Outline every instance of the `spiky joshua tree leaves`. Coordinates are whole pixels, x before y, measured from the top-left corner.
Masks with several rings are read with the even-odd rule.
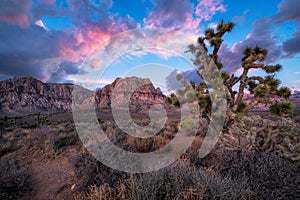
[[[234,74],[229,75],[227,71],[221,71],[221,76],[226,87],[226,93],[228,101],[228,108],[227,121],[231,121],[236,120],[237,116],[245,114],[259,104],[270,104],[270,110],[274,113],[282,116],[286,116],[293,111],[293,105],[287,101],[291,94],[290,88],[284,87],[278,88],[281,82],[276,77],[276,73],[280,71],[282,67],[280,64],[272,65],[268,65],[264,62],[268,54],[267,50],[263,49],[257,45],[254,47],[246,47],[243,53],[244,57],[241,60],[241,65],[242,73],[238,76]],[[223,41],[223,36],[234,28],[234,23],[230,22],[226,24],[223,20],[217,27],[216,29],[207,29],[204,34],[204,36],[199,37],[196,45],[192,44],[188,46],[188,52],[189,52],[195,55],[194,64],[200,69],[204,65],[198,60],[198,56],[202,53],[208,53],[208,44],[212,51],[209,55],[216,65],[219,70],[222,70],[223,66],[218,56],[219,51]],[[266,77],[256,76],[249,76],[249,71],[253,69],[259,69],[266,73]],[[244,102],[244,95],[246,90],[255,97],[254,99],[248,102]],[[200,92],[203,91],[203,83],[201,83],[197,86],[193,86]],[[286,102],[280,102],[284,98]],[[281,97],[279,98],[273,98],[275,97]]]

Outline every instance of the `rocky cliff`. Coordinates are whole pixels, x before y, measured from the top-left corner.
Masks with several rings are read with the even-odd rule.
[[[107,85],[100,90],[97,91],[95,96],[96,102],[98,108],[111,108],[111,99],[114,92],[115,105],[122,105],[123,101],[128,99],[130,101],[129,106],[131,111],[141,111],[149,109],[151,105],[160,104],[165,102],[165,97],[159,88],[155,88],[149,79],[142,79],[135,77],[128,77],[124,79],[118,78],[111,84]],[[118,90],[115,90],[116,86],[118,86]],[[137,86],[141,85],[141,87]]]
[[[6,115],[10,116],[15,115],[25,115],[37,112],[49,113],[71,111],[72,105],[72,91],[75,85],[69,84],[44,83],[32,77],[28,76],[27,77],[15,78],[10,79],[0,82],[0,118]],[[138,80],[141,81],[143,86],[137,89],[130,98],[130,110],[138,111],[149,108],[152,104],[162,103],[165,101],[165,97],[159,88],[155,88],[149,79],[139,79],[135,77],[130,77],[124,79],[118,78],[111,84],[109,84],[97,91],[92,95],[95,100],[97,107],[103,109],[111,107],[111,97],[115,89],[115,86],[122,81],[124,91],[120,91],[116,99],[118,104],[118,101],[122,102],[126,95],[124,94],[128,94],[125,90],[135,85]]]
[[[72,84],[66,84],[44,83],[32,77],[28,76],[26,77],[18,78],[14,78],[3,81],[0,82],[0,111],[1,115],[24,115],[37,112],[37,111],[50,113],[51,112],[67,111],[71,110],[71,97],[73,86]]]

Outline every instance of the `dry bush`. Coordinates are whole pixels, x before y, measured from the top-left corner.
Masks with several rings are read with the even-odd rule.
[[[75,190],[78,191],[83,191],[83,192],[87,191],[90,186],[94,185],[98,186],[102,184],[106,183],[110,185],[114,185],[124,179],[128,178],[128,174],[114,170],[104,165],[99,161],[96,160],[92,155],[84,153],[80,153],[72,156],[69,156],[68,158],[73,167],[75,173],[75,177],[77,182]]]
[[[193,141],[191,145],[184,155],[184,157],[185,157],[189,158],[192,163],[194,163],[198,161],[199,159],[199,149],[200,149],[203,142],[203,138],[199,136],[196,136]]]
[[[17,129],[15,130],[10,132],[4,133],[6,134],[1,135],[0,142],[0,157],[3,156],[8,153],[13,152],[23,147],[24,145],[24,141],[29,131],[21,129]]]
[[[300,199],[300,177],[299,164],[292,163],[272,153],[265,152],[243,151],[231,151],[227,150],[218,152],[214,164],[214,169],[219,172],[223,176],[228,176],[234,179],[247,179],[250,189],[256,193],[256,199]]]
[[[141,174],[134,174],[129,177],[131,178],[123,179],[113,185],[103,182],[100,186],[96,187],[95,186],[91,187],[88,193],[78,195],[75,199],[85,199],[94,200],[99,199],[103,200],[118,199],[122,200],[133,199],[153,200],[158,199],[205,199],[245,199],[251,195],[251,192],[248,190],[246,181],[233,182],[229,177],[222,178],[217,176],[207,174],[191,165],[188,159],[180,160],[169,166],[163,169],[153,172]]]
[[[157,150],[163,148],[167,143],[167,141],[163,136],[159,135],[155,135],[153,138],[153,146],[154,150]]]
[[[23,142],[26,150],[32,151],[33,155],[42,153],[46,158],[53,159],[58,155],[60,150],[67,146],[79,144],[80,143],[78,135],[75,131],[74,124],[65,123],[58,126],[42,126],[38,128],[32,130],[28,133],[26,138]]]
[[[76,132],[70,132],[66,133],[63,133],[53,139],[54,140],[53,143],[54,148],[57,150],[61,149],[61,148],[66,146],[75,145],[79,143],[79,138]]]
[[[23,167],[21,167],[17,164],[16,160],[10,160],[1,158],[0,163],[0,199],[4,199],[7,200],[12,199],[16,199],[24,193],[29,191],[30,189],[30,178],[27,169]]]
[[[118,188],[115,189],[111,187],[107,184],[105,184],[98,187],[94,186],[91,186],[89,190],[89,193],[81,193],[76,195],[74,199],[77,200],[125,200],[126,198],[126,187],[124,184],[120,184]]]
[[[164,147],[168,142],[167,138],[166,140],[162,135],[156,135],[150,138],[139,138],[131,136],[129,136],[128,135],[127,140],[123,146],[124,148],[123,149],[129,150],[133,152],[150,152],[155,151]]]

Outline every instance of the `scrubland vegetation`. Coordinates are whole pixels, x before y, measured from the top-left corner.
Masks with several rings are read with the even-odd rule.
[[[64,180],[53,182],[55,188],[48,199],[165,199],[298,199],[300,174],[299,167],[299,159],[292,159],[277,148],[256,149],[244,147],[232,148],[221,141],[205,159],[199,159],[198,154],[206,129],[198,132],[192,145],[182,157],[171,165],[158,171],[142,174],[131,174],[114,170],[97,161],[82,145],[75,130],[75,125],[71,122],[54,124],[47,124],[32,128],[20,128],[17,124],[13,131],[9,129],[1,134],[1,154],[0,193],[1,199],[27,199],[33,195],[33,199],[47,194],[43,194],[47,188],[36,191],[37,184],[53,184],[46,179],[54,172],[40,171],[40,182],[36,180],[33,170],[36,165],[43,164],[45,168],[53,162],[57,162],[57,170],[62,167],[71,172]],[[167,123],[163,130],[158,133],[155,137],[147,139],[137,139],[127,135],[117,128],[115,122],[108,120],[99,120],[102,128],[108,136],[115,144],[128,151],[137,152],[149,152],[160,148],[167,144],[174,137],[179,124],[173,121]],[[299,156],[299,122],[293,122],[295,126],[293,132],[296,143],[293,152]],[[276,140],[284,142],[286,138],[277,137]],[[145,119],[138,123],[148,124]],[[263,137],[261,132],[256,139]],[[268,120],[278,121],[278,118]],[[203,127],[208,125],[203,121]],[[249,140],[245,139],[244,144]]]

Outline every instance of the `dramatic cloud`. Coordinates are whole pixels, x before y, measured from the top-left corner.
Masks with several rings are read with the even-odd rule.
[[[113,4],[111,0],[100,1],[78,0],[68,0],[68,10],[55,7],[55,1],[47,0],[39,1],[39,3],[32,4],[31,0],[18,1],[14,0],[5,0],[0,2],[0,36],[1,40],[0,45],[0,74],[7,76],[14,76],[31,75],[44,81],[58,82],[63,81],[67,76],[78,72],[79,65],[86,55],[103,41],[109,39],[112,35],[128,29],[136,28],[139,25],[129,16],[120,16],[111,14],[108,10]],[[40,18],[43,16],[55,17],[60,16],[68,17],[75,28],[60,30],[62,31],[49,30]]]
[[[191,17],[191,16],[193,12],[194,6],[190,1],[186,0],[175,0],[171,1],[167,0],[155,0],[153,1],[154,5],[154,9],[149,13],[148,17],[144,19],[144,24],[145,22],[146,26],[153,27],[158,27],[169,28],[180,29],[181,26],[187,22],[189,17]]]
[[[74,75],[79,73],[79,71],[78,64],[76,63],[68,62],[64,61],[60,63],[50,70],[53,70],[49,73],[51,73],[51,78],[47,81],[52,82],[59,82],[67,78],[68,75]]]
[[[287,21],[291,21],[300,22],[300,16],[299,12],[300,8],[300,5],[298,0],[283,0],[280,4],[279,2],[278,8],[279,12],[274,17],[273,15],[273,20],[277,22],[278,23],[282,23]]]
[[[50,80],[49,73],[49,69],[53,67],[58,64],[61,59],[60,46],[61,41],[68,41],[75,37],[70,33],[68,33],[61,31],[50,32],[39,26],[35,25],[31,25],[29,28],[23,29],[17,26],[9,26],[2,22],[0,25],[0,32],[1,38],[4,42],[0,42],[0,73],[3,74],[13,76],[17,75],[20,76],[25,74],[35,76],[33,77],[39,78],[45,81]]]
[[[292,57],[300,52],[300,28],[299,24],[300,20],[300,13],[299,15],[300,5],[298,0],[284,0],[278,4],[278,13],[271,17],[264,17],[257,20],[252,24],[252,32],[248,34],[245,40],[237,43],[230,48],[226,44],[222,46],[220,50],[221,54],[221,58],[226,70],[230,72],[235,72],[240,68],[241,64],[242,52],[246,46],[253,47],[257,45],[269,51],[267,56],[266,63],[273,63],[277,61],[282,58],[288,58]],[[282,46],[278,44],[282,41],[282,39],[272,35],[272,27],[273,28],[286,22],[294,22],[298,24],[298,26],[295,33],[293,33],[291,38],[283,42]],[[237,16],[232,19],[239,24],[244,22],[244,17],[247,13],[248,10],[244,11],[242,16]]]
[[[300,53],[300,25],[299,27],[300,19],[300,15],[299,11],[300,9],[300,5],[298,0],[291,0],[287,1],[282,1],[278,6],[279,13],[272,17],[275,23],[280,24],[288,21],[291,22],[296,22],[298,26],[295,33],[293,34],[291,38],[283,43],[283,49],[288,55],[286,56],[291,57],[292,57],[296,54]]]
[[[39,0],[39,2],[46,4],[53,4],[57,1],[55,0]]]
[[[175,30],[181,30],[194,33],[199,31],[199,26],[202,21],[207,21],[211,19],[217,12],[225,12],[226,10],[223,4],[222,5],[223,0],[202,0],[198,1],[197,5],[195,5],[188,0],[175,0],[171,1],[167,0],[153,0],[154,6],[153,10],[149,13],[148,17],[144,19],[145,27],[156,27],[169,28]]]
[[[300,53],[300,27],[299,27],[296,32],[292,35],[292,38],[283,43],[283,49],[288,55],[288,57],[292,57],[296,54]]]
[[[0,80],[4,77],[30,75],[45,81],[60,82],[77,73],[80,65],[86,56],[96,47],[120,32],[141,27],[155,27],[168,28],[172,30],[181,30],[186,36],[197,37],[200,33],[201,23],[206,22],[208,27],[215,28],[216,24],[211,21],[215,15],[226,11],[226,7],[221,0],[201,0],[197,1],[185,0],[151,0],[153,6],[140,24],[129,15],[112,13],[113,0],[64,0],[62,4],[54,0],[0,0]],[[252,25],[252,31],[245,39],[231,46],[225,44],[220,48],[221,58],[226,70],[233,72],[239,69],[243,51],[246,46],[254,47],[258,45],[270,51],[265,62],[272,63],[283,57],[292,57],[300,52],[300,27],[293,33],[291,38],[277,38],[272,33],[276,27],[273,25],[280,25],[287,21],[299,24],[300,20],[299,12],[300,6],[297,0],[283,0],[278,6],[278,14],[272,17],[266,17],[256,20]],[[175,39],[171,38],[169,34],[155,36],[157,44],[164,42],[169,49],[174,50],[171,46]],[[56,20],[67,19],[70,25],[65,28],[60,26],[59,31],[52,29]],[[242,25],[249,10],[241,11],[232,20]],[[102,61],[98,60],[94,63],[99,66]],[[278,45],[282,41],[282,47]]]
[[[178,70],[173,70],[166,78],[166,85],[168,90],[171,91],[176,91],[180,89],[184,89],[184,87],[180,81],[178,80],[177,79],[177,75],[180,74],[184,77],[187,83],[190,83],[190,81],[193,81],[196,85],[200,83],[200,82],[204,80],[198,74],[196,69],[193,69],[189,70],[178,72]]]
[[[220,53],[220,58],[222,61],[225,70],[231,72],[231,73],[237,71],[241,66],[241,61],[243,54],[244,49],[248,46],[253,48],[257,45],[262,48],[268,50],[268,54],[266,59],[266,63],[273,63],[277,61],[281,58],[281,48],[278,44],[278,38],[277,38],[271,34],[272,25],[271,18],[265,17],[255,21],[252,25],[252,31],[246,38],[246,39],[235,44],[234,44],[232,48],[225,44],[221,46]]]
[[[30,0],[24,0],[20,1],[16,0],[1,0],[0,3],[0,20],[12,25],[17,25],[24,28],[24,27],[28,27],[30,23],[30,18],[29,14],[32,7],[32,1]]]
[[[203,20],[207,21],[211,19],[217,12],[225,12],[226,10],[225,6],[223,4],[223,0],[200,0],[197,6],[196,5],[196,10],[195,14],[198,16],[201,21]]]
[[[78,62],[84,58],[92,50],[99,45],[104,41],[110,39],[112,35],[116,34],[129,29],[137,28],[138,24],[129,16],[120,16],[111,14],[107,11],[112,5],[112,1],[109,0],[103,1],[100,3],[96,3],[96,1],[69,0],[69,7],[68,16],[72,21],[76,28],[74,32],[76,39],[74,42],[69,40],[70,44],[66,44],[66,42],[62,41],[61,48],[61,52],[63,57],[74,62]],[[76,45],[74,49],[74,44]]]

